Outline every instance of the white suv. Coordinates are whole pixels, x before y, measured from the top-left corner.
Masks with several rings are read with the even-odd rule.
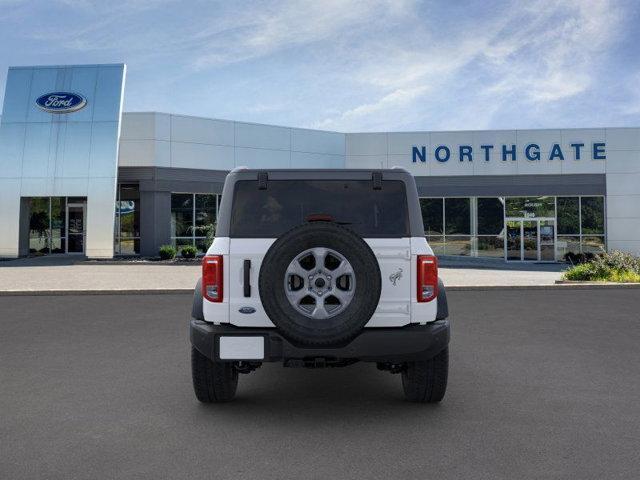
[[[438,402],[443,398],[447,385],[449,328],[446,294],[438,277],[437,260],[425,239],[419,201],[413,176],[403,170],[259,170],[237,169],[226,176],[215,239],[202,262],[202,276],[195,291],[190,327],[193,383],[197,399],[203,402],[227,402],[235,396],[239,373],[249,373],[265,362],[281,362],[287,367],[347,366],[358,361],[376,362],[379,369],[401,374],[406,399],[418,402]]]

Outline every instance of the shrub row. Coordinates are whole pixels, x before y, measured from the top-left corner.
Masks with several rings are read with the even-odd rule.
[[[171,245],[162,245],[159,250],[159,255],[162,260],[167,260],[175,258],[177,254],[177,249]],[[181,247],[180,253],[183,258],[195,258],[197,251],[196,246],[189,245]]]
[[[564,273],[564,278],[568,280],[597,281],[626,282],[640,282],[640,257],[636,257],[630,254],[618,251],[611,251],[613,252],[599,254],[594,256],[588,260],[585,259],[582,263],[578,262]]]

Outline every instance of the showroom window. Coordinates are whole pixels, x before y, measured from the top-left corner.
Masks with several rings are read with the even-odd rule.
[[[34,197],[29,199],[29,252],[32,254],[41,254],[66,253],[66,197]]]
[[[477,256],[482,257],[504,258],[504,198],[497,197],[495,198],[477,198]]]
[[[118,255],[134,255],[140,253],[140,200],[139,189],[137,185],[120,184],[118,187],[115,214],[114,245],[114,252]]]
[[[215,230],[219,195],[211,194],[172,193],[171,198],[171,242],[177,248],[187,245],[195,245],[199,251],[204,254],[209,246],[207,233]]]
[[[86,233],[85,225],[86,221],[86,197],[31,197],[29,201],[29,254],[68,254],[84,253],[84,248]]]
[[[582,197],[557,197],[557,222],[558,226],[557,249],[559,260],[567,253],[600,253],[605,251],[605,214],[604,197],[598,196],[584,196]]]
[[[471,198],[422,198],[420,201],[426,238],[436,255],[471,255]]]

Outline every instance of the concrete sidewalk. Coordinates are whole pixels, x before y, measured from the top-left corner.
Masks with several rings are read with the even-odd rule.
[[[171,264],[149,263],[115,264],[85,263],[69,257],[26,259],[0,262],[0,294],[23,292],[75,292],[79,291],[104,292],[179,292],[193,289],[200,275],[200,266],[196,264]],[[562,265],[534,265],[478,264],[454,262],[443,260],[440,270],[440,275],[447,287],[517,287],[552,286],[561,276]]]

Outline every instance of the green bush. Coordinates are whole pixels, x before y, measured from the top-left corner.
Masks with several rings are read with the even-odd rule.
[[[196,247],[191,245],[188,245],[181,248],[181,256],[184,258],[195,258],[197,251]]]
[[[613,252],[596,255],[592,260],[573,266],[564,273],[565,280],[590,281],[627,282],[640,282],[640,258],[634,256],[620,251],[613,251]]]
[[[176,254],[177,253],[176,248],[171,245],[164,245],[160,247],[159,251],[159,255],[161,259],[166,260],[175,258]]]

